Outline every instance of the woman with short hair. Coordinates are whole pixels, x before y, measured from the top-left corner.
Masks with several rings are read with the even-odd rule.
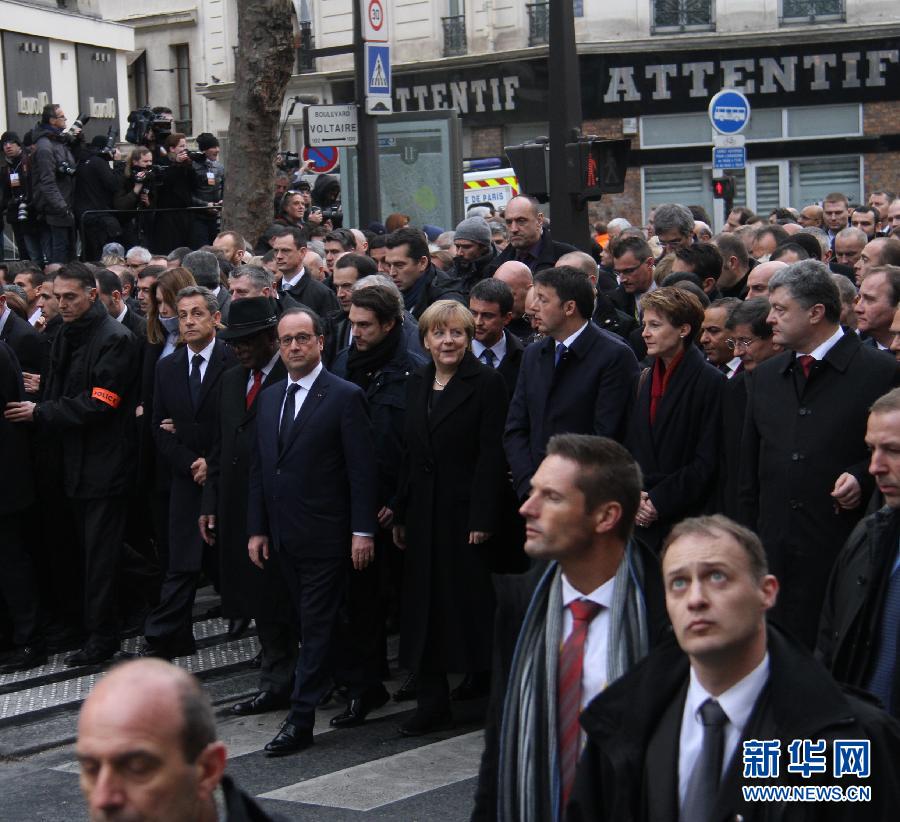
[[[644,481],[642,500],[636,519],[636,535],[656,551],[672,526],[683,518],[710,510],[718,457],[721,396],[726,380],[724,374],[707,362],[696,343],[705,314],[698,298],[687,290],[675,286],[659,288],[641,297],[643,337],[652,364],[638,376],[624,444],[640,464]]]

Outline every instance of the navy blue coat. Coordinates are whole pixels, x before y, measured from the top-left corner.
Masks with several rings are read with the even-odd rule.
[[[376,534],[376,463],[371,424],[364,394],[360,388],[322,369],[296,417],[285,451],[279,455],[278,426],[287,385],[286,379],[263,391],[257,399],[257,445],[252,459],[248,511],[248,534],[269,535],[275,550],[283,550],[307,558],[349,557],[351,532]]]
[[[531,478],[542,460],[550,437],[557,433],[593,434],[622,440],[626,413],[638,368],[634,354],[623,340],[590,322],[570,348],[565,360],[558,367],[554,366],[556,341],[551,338],[527,347],[523,355],[515,391],[511,401],[504,434],[504,444],[516,492],[521,499],[528,493]]]

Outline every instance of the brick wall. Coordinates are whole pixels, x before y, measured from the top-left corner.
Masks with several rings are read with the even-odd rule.
[[[503,140],[502,127],[498,126],[496,127],[489,127],[473,128],[471,131],[471,156],[476,157],[503,157]]]
[[[864,154],[864,186],[867,197],[871,191],[885,189],[896,192],[900,186],[900,152],[885,152]],[[900,134],[900,102],[886,101],[885,102],[867,103],[863,105],[863,131],[866,136],[879,136],[883,134]]]
[[[589,204],[590,222],[600,221],[605,222],[614,217],[624,217],[635,225],[642,225],[641,204],[640,168],[629,168],[626,175],[625,190],[622,194],[606,195],[600,200]],[[623,139],[622,118],[600,118],[602,119],[583,121],[583,134],[588,135],[593,134],[606,139]],[[634,148],[638,146],[638,135],[627,135],[632,139]]]

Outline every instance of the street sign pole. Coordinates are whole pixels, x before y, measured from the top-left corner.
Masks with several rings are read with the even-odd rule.
[[[353,8],[355,55],[355,94],[358,107],[359,131],[359,141],[357,151],[357,191],[360,225],[364,227],[375,221],[380,221],[381,211],[376,118],[366,111],[367,70],[365,41],[363,35],[363,12],[361,0],[356,0],[352,4]]]
[[[550,154],[549,159],[549,188],[553,238],[587,249],[590,239],[586,205],[568,192],[566,182],[568,178],[566,144],[574,142],[581,130],[581,109],[579,67],[575,40],[573,3],[552,1],[549,5],[549,121]]]

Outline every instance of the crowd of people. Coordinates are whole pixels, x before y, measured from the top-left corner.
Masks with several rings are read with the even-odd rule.
[[[66,649],[68,666],[99,666],[118,658],[123,635],[142,634],[138,656],[171,659],[195,653],[194,598],[200,583],[214,584],[234,638],[254,619],[261,647],[259,693],[230,707],[237,716],[284,709],[288,716],[265,752],[278,757],[310,747],[316,709],[342,698],[333,727],[353,727],[388,701],[387,635],[398,630],[404,682],[392,698],[417,702],[399,732],[415,737],[452,726],[454,702],[490,697],[475,817],[516,820],[635,818],[648,801],[665,818],[709,819],[721,779],[733,814],[737,740],[747,737],[871,739],[878,804],[897,797],[897,635],[900,624],[900,391],[900,200],[885,191],[854,207],[839,193],[802,209],[779,208],[765,218],[736,207],[719,235],[701,208],[658,204],[644,229],[619,218],[599,227],[584,251],[552,239],[549,222],[529,196],[514,196],[501,212],[475,205],[452,231],[413,226],[402,213],[364,228],[343,228],[337,181],[322,174],[313,186],[279,177],[272,226],[257,241],[211,222],[170,251],[97,242],[91,261],[40,259],[5,264],[0,302],[1,448],[12,455],[1,497],[5,672],[42,665],[51,650]],[[709,765],[707,709],[726,718],[726,756]],[[644,756],[670,773],[682,728],[672,783],[646,784]],[[836,682],[870,695],[848,698]],[[221,776],[218,747],[209,767]]]

